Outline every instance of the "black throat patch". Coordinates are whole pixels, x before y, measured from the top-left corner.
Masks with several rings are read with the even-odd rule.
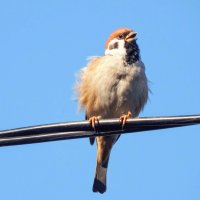
[[[125,45],[127,55],[125,57],[126,63],[130,65],[140,60],[140,51],[138,46],[136,42],[137,41],[132,41],[134,42],[126,42]]]

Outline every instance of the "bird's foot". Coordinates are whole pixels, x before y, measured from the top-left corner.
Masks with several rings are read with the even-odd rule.
[[[99,124],[99,118],[97,116],[93,116],[89,118],[89,122],[95,131],[96,131],[96,123]]]
[[[130,111],[128,113],[123,115],[120,117],[120,121],[122,124],[122,129],[123,129],[127,121],[132,115]]]

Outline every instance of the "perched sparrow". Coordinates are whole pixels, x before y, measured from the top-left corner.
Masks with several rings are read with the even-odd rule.
[[[116,118],[120,117],[123,126],[124,126],[128,118],[137,116],[144,106],[148,98],[148,90],[147,79],[145,73],[145,68],[143,62],[141,61],[139,48],[136,42],[136,32],[127,28],[120,28],[112,33],[109,37],[105,45],[105,55],[100,57],[94,57],[80,73],[80,79],[77,85],[78,99],[80,107],[86,108],[86,116],[89,120],[92,126],[95,128],[95,123],[100,119]],[[103,193],[106,191],[106,177],[109,158],[112,146],[121,135],[114,135],[110,136],[100,136],[96,137],[97,149],[97,157],[96,172],[93,187],[93,191]],[[90,143],[93,144],[95,138],[90,138]]]

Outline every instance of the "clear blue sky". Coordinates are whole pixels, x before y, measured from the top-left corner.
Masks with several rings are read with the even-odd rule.
[[[104,54],[104,44],[109,34],[118,27],[127,27],[135,29],[138,33],[138,41],[152,92],[148,103],[140,116],[160,116],[167,115],[200,114],[200,0],[162,0],[148,1],[139,0],[81,1],[48,0],[41,1],[37,0],[23,1],[8,0],[0,2],[0,130],[26,126],[84,119],[84,113],[78,113],[76,100],[74,102],[73,86],[75,82],[75,74],[85,65],[87,56],[100,55]],[[89,145],[88,139],[73,140],[18,146],[0,148],[0,195],[3,200],[36,200],[97,199],[169,200],[179,200],[200,199],[200,144],[200,126],[182,128],[125,135],[119,140],[113,149],[110,161],[108,175],[108,191],[102,195],[91,192],[96,159],[96,147]]]

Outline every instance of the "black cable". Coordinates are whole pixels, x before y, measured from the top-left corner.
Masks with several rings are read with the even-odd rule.
[[[42,125],[23,128],[14,129],[2,131],[0,131],[0,146],[5,146],[25,144],[61,140],[82,138],[101,135],[123,134],[126,133],[137,132],[153,130],[169,128],[199,124],[200,124],[200,115],[189,115],[185,116],[177,116],[161,117],[139,118],[129,119],[123,130],[121,124],[118,119],[114,119],[100,120],[100,124],[96,126],[96,133],[90,125],[88,121],[69,122],[52,124]]]

